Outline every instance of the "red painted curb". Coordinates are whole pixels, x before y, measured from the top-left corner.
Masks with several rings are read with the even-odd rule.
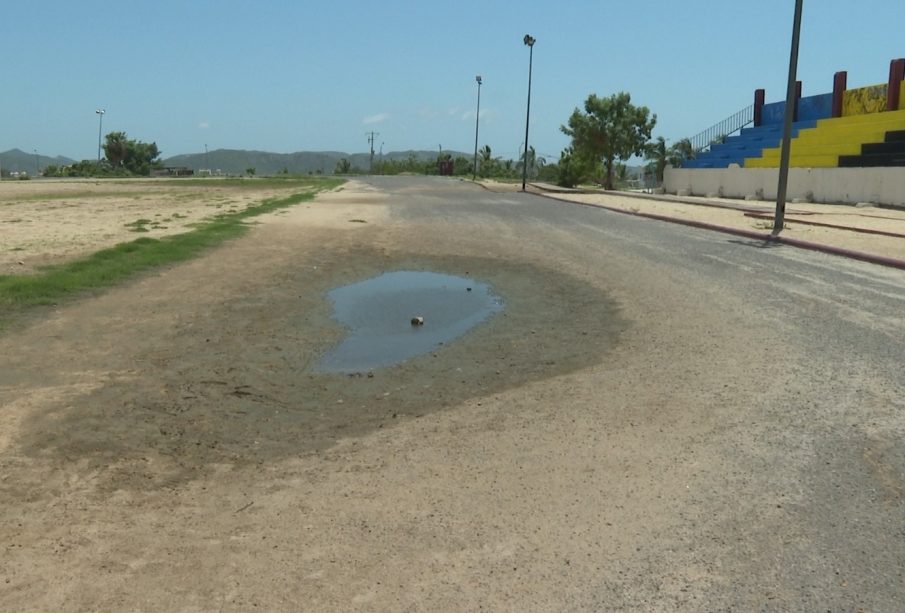
[[[793,220],[787,220],[793,223],[799,223],[805,225],[837,229],[867,234],[884,236],[894,238],[905,239],[905,235],[898,233],[866,228],[860,228],[852,226],[845,226],[805,220],[795,219]],[[745,212],[745,216],[769,220],[773,220],[775,215],[768,213],[759,213]]]
[[[752,239],[778,243],[809,250],[821,252],[885,266],[905,270],[905,260],[896,259],[842,248],[764,233],[722,226],[714,224],[647,213],[635,212],[598,204],[579,202],[543,193],[534,192],[534,194],[549,199],[570,204],[598,208],[617,213],[656,220],[725,233]]]

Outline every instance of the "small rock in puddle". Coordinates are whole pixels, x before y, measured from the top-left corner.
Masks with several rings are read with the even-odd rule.
[[[389,366],[432,351],[465,333],[504,308],[502,300],[494,294],[490,286],[473,279],[438,273],[417,271],[395,271],[357,283],[340,287],[328,292],[335,308],[333,317],[348,329],[348,336],[325,355],[315,367],[314,371],[345,373],[370,371],[375,368]]]

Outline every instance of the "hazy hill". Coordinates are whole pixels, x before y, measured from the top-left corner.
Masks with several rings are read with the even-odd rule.
[[[371,156],[367,153],[351,154],[333,151],[313,152],[300,152],[284,154],[259,151],[219,149],[205,153],[198,153],[178,155],[164,159],[164,166],[187,167],[195,170],[208,169],[227,174],[243,174],[249,168],[254,168],[257,175],[275,174],[285,170],[292,174],[303,174],[321,172],[325,174],[332,174],[337,162],[344,158],[349,160],[352,166],[367,172]],[[383,154],[384,159],[406,159],[411,155],[422,161],[436,160],[439,151],[404,151]],[[450,151],[451,155],[468,157],[472,154]],[[374,158],[376,163],[380,154],[375,153]]]
[[[26,172],[31,176],[35,176],[38,167],[43,170],[47,165],[65,165],[72,164],[75,160],[61,156],[51,157],[33,153],[28,153],[19,149],[12,149],[5,152],[0,152],[0,167],[4,176],[14,172]]]

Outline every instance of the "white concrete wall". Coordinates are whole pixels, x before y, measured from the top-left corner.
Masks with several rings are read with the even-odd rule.
[[[787,200],[799,198],[816,202],[853,204],[860,202],[905,206],[905,167],[895,168],[790,168],[787,192]],[[664,179],[664,187],[667,193],[701,196],[716,195],[731,198],[744,198],[748,196],[758,196],[768,200],[775,199],[778,185],[778,169],[742,168],[734,165],[726,169],[675,169],[667,166]]]

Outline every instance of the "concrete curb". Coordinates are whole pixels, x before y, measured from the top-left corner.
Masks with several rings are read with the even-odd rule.
[[[797,223],[819,227],[844,230],[854,232],[896,238],[905,239],[905,235],[898,233],[851,226],[847,226],[797,219],[787,221],[793,223]],[[767,213],[753,213],[747,212],[743,215],[750,217],[765,220],[773,220],[775,215]]]
[[[729,227],[692,220],[688,220],[661,215],[628,211],[622,209],[599,204],[579,202],[541,192],[531,192],[536,195],[553,200],[570,204],[598,208],[617,213],[672,223],[744,237],[769,243],[783,244],[803,249],[816,251],[889,267],[905,270],[905,260],[896,259],[838,247],[764,233]]]

